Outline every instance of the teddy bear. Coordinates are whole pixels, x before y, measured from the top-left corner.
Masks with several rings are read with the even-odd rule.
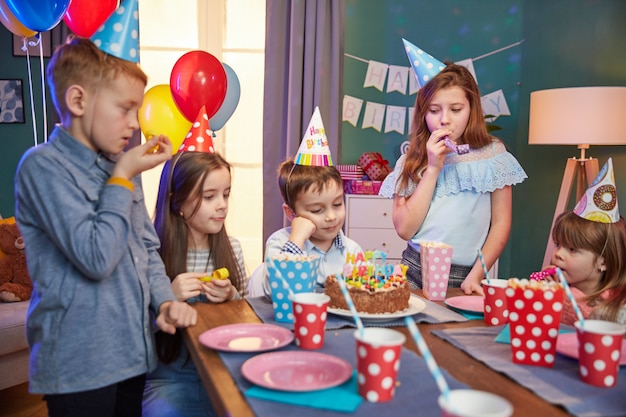
[[[0,251],[2,256],[0,258],[0,300],[6,302],[16,302],[29,300],[33,289],[32,282],[28,273],[23,239],[19,231],[16,223],[2,222],[0,225]]]

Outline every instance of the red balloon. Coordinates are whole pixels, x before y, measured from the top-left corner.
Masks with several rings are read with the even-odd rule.
[[[172,70],[170,78],[170,88],[177,107],[187,120],[194,122],[199,111],[204,105],[209,119],[218,111],[225,98],[227,87],[227,78],[226,73],[220,61],[212,55],[206,52],[197,50],[186,53],[178,59]]]
[[[68,27],[77,37],[90,38],[97,30],[119,6],[119,0],[100,0],[96,1],[88,0],[72,0],[66,13],[63,18]]]

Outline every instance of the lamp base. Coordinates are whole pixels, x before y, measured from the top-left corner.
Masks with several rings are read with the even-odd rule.
[[[550,264],[551,258],[555,248],[554,242],[552,238],[552,232],[556,220],[559,215],[567,209],[567,204],[570,198],[573,185],[575,178],[577,183],[576,194],[576,201],[579,201],[582,196],[591,183],[597,176],[599,171],[599,166],[597,158],[583,158],[578,159],[576,158],[569,158],[566,165],[557,203],[549,233],[548,240],[543,262],[542,267]]]

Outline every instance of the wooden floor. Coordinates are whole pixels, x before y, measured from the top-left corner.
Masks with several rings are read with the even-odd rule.
[[[43,400],[43,396],[30,394],[28,391],[28,383],[25,383],[0,391],[0,417],[48,417],[46,404]]]

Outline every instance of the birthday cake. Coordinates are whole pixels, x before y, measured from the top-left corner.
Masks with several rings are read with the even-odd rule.
[[[410,287],[406,277],[407,266],[400,264],[393,265],[385,262],[386,254],[378,251],[369,251],[355,255],[348,255],[342,274],[327,276],[325,284],[325,292],[330,298],[329,307],[333,308],[349,310],[347,302],[340,285],[339,280],[343,282],[347,291],[351,298],[357,311],[363,313],[376,314],[401,312],[409,307]]]

